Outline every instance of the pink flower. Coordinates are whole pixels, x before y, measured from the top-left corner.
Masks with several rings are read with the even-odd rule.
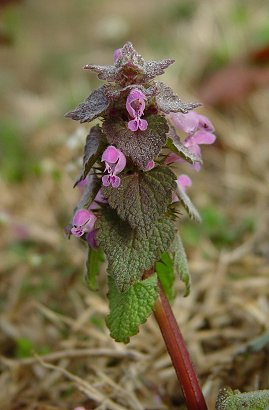
[[[192,181],[191,179],[188,175],[182,174],[177,178],[176,182],[178,186],[179,190],[185,192],[187,187],[189,187],[192,185]],[[172,203],[178,201],[178,197],[175,192],[173,192],[172,197]]]
[[[122,53],[122,48],[119,48],[115,50],[113,54],[114,63],[115,63],[117,62],[120,57],[121,59]]]
[[[184,174],[183,174],[179,176],[176,181],[177,185],[185,192],[187,187],[190,187],[192,185],[192,181],[190,177]]]
[[[109,146],[103,153],[101,161],[105,162],[105,173],[108,173],[102,177],[102,182],[104,186],[108,186],[111,184],[113,188],[118,188],[120,184],[120,179],[117,175],[125,168],[126,164],[126,158],[124,154],[118,149],[113,146]]]
[[[129,94],[126,101],[126,108],[129,114],[132,119],[128,123],[128,128],[132,131],[137,131],[139,128],[142,132],[143,131],[147,129],[148,125],[147,121],[143,119],[141,119],[141,116],[144,115],[145,103],[146,97],[143,93],[143,92],[138,89],[133,89]]]
[[[213,125],[208,118],[202,115],[192,111],[186,114],[178,113],[170,113],[168,117],[171,121],[175,127],[188,134],[187,138],[184,140],[183,145],[187,147],[191,152],[201,158],[201,150],[200,145],[205,144],[210,144],[215,143],[216,137],[213,133],[214,129]],[[185,162],[182,158],[173,153],[166,158],[166,163],[179,162]],[[197,171],[201,170],[201,164],[197,162],[193,164],[193,168]]]
[[[100,188],[95,197],[93,202],[91,204],[89,208],[91,210],[95,210],[100,208],[100,205],[98,204],[107,203],[107,200],[103,195]]]
[[[92,249],[97,249],[96,235],[96,231],[95,229],[93,230],[87,234],[86,239],[89,245]]]
[[[73,218],[72,223],[73,227],[71,229],[71,233],[76,236],[79,237],[83,236],[84,234],[92,231],[94,227],[94,225],[96,221],[96,216],[90,211],[86,209],[81,209],[77,210]]]
[[[155,167],[155,162],[152,160],[148,161],[148,162],[145,168],[145,171],[149,171]]]

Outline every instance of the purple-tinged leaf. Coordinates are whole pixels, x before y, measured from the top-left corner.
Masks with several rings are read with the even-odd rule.
[[[196,102],[194,103],[186,103],[182,101],[178,96],[174,94],[172,89],[168,86],[161,82],[157,82],[157,88],[156,103],[160,111],[161,111],[167,114],[171,112],[179,112],[186,113],[192,110],[197,107],[201,106],[201,104]]]
[[[103,151],[105,146],[105,141],[104,136],[100,127],[95,125],[90,131],[86,139],[86,143],[84,148],[83,165],[83,170],[81,175],[75,183],[74,187],[88,175],[92,167],[98,159]]]
[[[157,76],[164,74],[164,70],[176,61],[172,59],[163,59],[165,60],[156,61],[154,60],[150,61],[146,61],[144,67],[145,75],[143,79],[144,83],[156,77]]]
[[[73,111],[68,112],[65,116],[74,120],[80,121],[82,123],[91,121],[104,113],[111,103],[106,95],[107,84],[92,92],[88,98],[83,102],[79,104],[77,108]]]
[[[109,66],[87,64],[84,68],[96,72],[99,79],[118,83],[122,85],[136,84],[146,83],[155,77],[164,73],[164,70],[172,64],[175,61],[171,59],[166,59],[159,61],[145,61],[141,55],[137,53],[133,46],[129,41],[121,48],[121,52],[114,65],[107,65]]]
[[[174,128],[174,127],[169,124],[169,132],[168,137],[169,137],[166,144],[166,147],[183,159],[192,164],[198,163],[202,164],[203,162],[201,156],[197,155],[194,153],[182,143],[181,144],[180,138],[177,134]]]
[[[166,141],[166,134],[169,130],[166,119],[158,115],[146,117],[148,124],[146,131],[140,131],[140,130],[133,132],[127,127],[127,122],[120,120],[116,120],[106,119],[103,125],[103,129],[110,144],[114,145],[122,151],[126,156],[131,158],[136,165],[143,169],[147,166],[148,162],[154,159],[159,153]]]
[[[137,229],[141,232],[145,233],[146,236],[150,236],[152,226],[166,211],[168,206],[172,200],[172,191],[175,191],[176,187],[175,181],[176,177],[168,167],[161,166],[157,166],[149,172],[138,172],[131,174],[127,174],[121,177],[121,184],[116,190],[110,187],[102,187],[103,194],[107,199],[110,206],[116,210],[121,219],[128,221],[132,228]]]

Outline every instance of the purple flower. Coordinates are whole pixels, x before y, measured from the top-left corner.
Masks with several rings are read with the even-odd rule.
[[[115,50],[113,54],[114,63],[115,63],[117,62],[120,57],[121,59],[122,53],[122,48],[119,48]]]
[[[188,134],[187,138],[184,140],[183,145],[187,147],[190,151],[199,157],[201,157],[201,151],[200,144],[211,144],[215,142],[216,137],[213,133],[214,129],[213,125],[208,118],[200,114],[192,111],[186,114],[178,113],[170,113],[168,117],[176,128],[180,129]],[[184,160],[175,154],[173,153],[166,158],[166,163],[179,162],[184,162]],[[198,172],[201,168],[201,164],[197,162],[193,164],[193,168]]]
[[[148,162],[145,168],[145,171],[149,171],[155,167],[155,162],[152,160],[148,161]]]
[[[103,153],[101,161],[105,161],[105,173],[108,173],[102,177],[102,182],[104,186],[108,186],[111,184],[113,188],[118,188],[120,184],[120,179],[117,175],[125,168],[126,164],[126,159],[124,154],[118,149],[113,146],[109,146]]]
[[[189,187],[192,185],[192,181],[190,177],[184,174],[182,174],[177,178],[176,182],[178,186],[179,190],[185,192],[187,187]],[[172,203],[173,203],[178,201],[178,195],[174,192],[173,191],[172,198]]]
[[[97,193],[94,199],[89,208],[91,210],[95,210],[100,208],[100,205],[98,204],[107,203],[107,200],[103,195],[100,188],[100,190]]]
[[[129,94],[126,101],[126,108],[129,114],[132,119],[128,123],[128,128],[132,131],[137,131],[139,128],[142,132],[143,131],[147,129],[148,125],[147,121],[143,119],[141,119],[141,116],[144,115],[145,103],[146,97],[143,93],[143,92],[138,89],[133,89]]]
[[[71,229],[71,233],[76,236],[79,237],[83,236],[84,234],[92,231],[94,227],[94,225],[96,221],[96,216],[90,211],[86,209],[81,209],[77,210],[73,218],[72,223],[73,227]]]
[[[176,182],[179,187],[185,192],[187,187],[190,187],[192,185],[192,181],[190,177],[188,175],[182,174],[177,178]]]
[[[96,236],[96,231],[95,229],[93,230],[87,234],[86,239],[89,245],[92,249],[97,249],[98,245],[97,247]]]

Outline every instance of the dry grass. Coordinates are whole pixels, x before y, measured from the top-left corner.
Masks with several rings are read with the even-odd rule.
[[[7,120],[12,122],[25,137],[26,158],[19,158],[21,166],[26,169],[24,179],[15,182],[5,175],[0,182],[1,202],[0,351],[0,408],[4,410],[70,410],[81,404],[87,409],[144,410],[179,408],[182,403],[174,372],[155,321],[151,317],[127,346],[112,342],[104,323],[108,308],[106,298],[105,271],[100,274],[100,292],[91,293],[83,286],[84,247],[73,238],[70,242],[64,237],[63,227],[67,222],[79,193],[72,191],[72,183],[77,171],[76,159],[82,146],[74,147],[70,136],[78,126],[62,119],[62,113],[97,84],[93,78],[87,83],[86,74],[79,71],[79,66],[91,61],[107,62],[112,48],[120,44],[128,37],[149,57],[177,54],[177,64],[166,76],[166,81],[177,88],[186,99],[195,99],[193,80],[201,75],[214,47],[227,47],[228,56],[235,56],[245,45],[252,46],[252,36],[264,22],[264,3],[260,1],[260,8],[247,4],[249,20],[239,26],[230,21],[235,2],[193,2],[197,6],[190,19],[175,20],[176,1],[169,0],[164,8],[161,2],[137,2],[127,9],[126,2],[118,0],[115,7],[106,1],[93,3],[91,14],[85,2],[60,1],[53,9],[51,1],[41,5],[29,0],[19,7],[17,40],[13,48],[0,50],[0,56],[4,63],[2,87],[4,92],[0,107]],[[269,387],[268,349],[244,355],[239,353],[246,343],[269,328],[269,235],[268,152],[269,148],[268,90],[262,89],[249,96],[246,102],[223,111],[210,109],[205,111],[217,128],[218,144],[205,150],[205,164],[202,173],[193,175],[192,198],[200,209],[217,209],[225,218],[225,223],[218,226],[203,225],[195,230],[188,224],[184,231],[193,282],[191,295],[185,300],[182,296],[182,285],[177,283],[177,295],[173,307],[198,372],[210,409],[214,409],[214,404],[219,387],[226,385],[243,390]],[[159,28],[168,29],[160,40]],[[245,220],[251,220],[251,228],[244,228]]]

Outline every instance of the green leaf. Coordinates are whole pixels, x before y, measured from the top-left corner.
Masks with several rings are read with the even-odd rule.
[[[152,267],[155,262],[160,258],[160,255],[168,249],[174,237],[174,228],[172,222],[167,219],[160,220],[153,226],[149,238],[136,230],[132,229],[128,223],[121,220],[117,215],[115,211],[103,208],[102,214],[97,223],[97,232],[96,237],[97,241],[106,254],[108,261],[108,272],[114,279],[119,290],[122,292],[126,291],[133,283],[142,277],[144,271]]]
[[[88,253],[88,257],[86,263],[86,271],[84,277],[85,282],[87,286],[90,290],[97,290],[97,274],[99,273],[101,264],[104,262],[104,257],[103,252],[101,249],[97,248],[98,249],[93,249],[89,247]]]
[[[84,148],[83,165],[83,170],[80,176],[76,182],[75,181],[74,187],[88,175],[92,167],[99,158],[105,147],[105,141],[104,136],[100,127],[99,126],[95,126],[91,128],[91,129],[86,139],[86,143]]]
[[[269,410],[269,390],[263,390],[253,391],[245,393],[241,393],[241,392],[237,390],[233,391],[229,388],[225,388],[220,391],[217,400],[216,406],[216,410]]]
[[[102,190],[104,195],[108,200],[109,205],[116,210],[121,219],[128,221],[132,228],[137,228],[145,233],[150,233],[151,228],[155,221],[161,217],[166,211],[168,206],[172,200],[172,191],[176,189],[175,176],[171,170],[166,167],[158,166],[148,172],[137,172],[132,174],[128,174],[121,177],[121,185],[116,190],[112,187],[103,187]]]
[[[166,251],[161,257],[160,261],[159,261],[155,264],[155,268],[163,289],[165,293],[169,300],[173,300],[175,295],[174,294],[173,286],[175,278],[174,271],[174,261],[172,260],[170,255]]]
[[[144,131],[139,131],[133,132],[128,129],[127,122],[120,119],[116,119],[112,120],[108,118],[103,124],[103,129],[109,143],[114,145],[123,152],[126,156],[131,158],[136,165],[143,169],[146,167],[149,161],[154,159],[159,153],[161,149],[166,142],[166,134],[169,130],[167,122],[165,118],[159,115],[152,115],[144,118],[148,121],[148,128]]]
[[[201,218],[199,213],[195,206],[193,204],[191,200],[184,190],[178,185],[177,184],[176,193],[180,201],[191,219],[197,222],[201,222]]]
[[[128,343],[130,337],[138,333],[140,324],[143,324],[151,313],[158,295],[157,276],[156,274],[145,280],[137,282],[130,287],[128,291],[123,293],[119,291],[114,281],[110,276],[109,281],[109,291],[108,298],[109,296],[110,313],[106,320],[112,336],[118,342]]]
[[[172,254],[173,252],[174,258],[174,265],[176,272],[180,275],[180,279],[182,280],[185,285],[185,290],[184,297],[188,296],[190,292],[190,288],[191,284],[187,258],[186,255],[181,238],[180,237],[179,233],[177,233],[174,240],[171,249]]]

